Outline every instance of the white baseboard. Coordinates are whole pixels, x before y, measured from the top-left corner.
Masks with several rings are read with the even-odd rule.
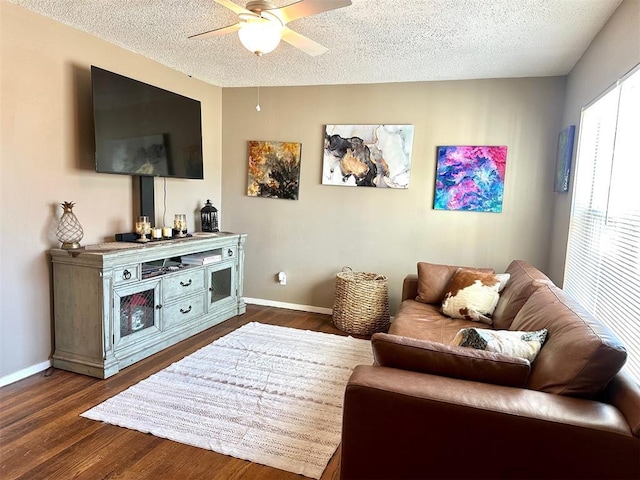
[[[33,365],[17,372],[10,374],[0,378],[0,388],[10,384],[18,381],[45,370],[51,366],[52,362],[49,360],[39,364]]]
[[[269,300],[250,298],[245,297],[244,299],[247,304],[251,304],[265,306],[301,311],[331,315],[332,313],[332,309],[324,307],[310,306],[306,305],[302,305],[290,303],[280,302]]]

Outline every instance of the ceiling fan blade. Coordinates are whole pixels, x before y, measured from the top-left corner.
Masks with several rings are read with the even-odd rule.
[[[277,13],[285,24],[296,19],[313,15],[348,6],[352,4],[352,0],[300,0],[298,2],[276,9]]]
[[[308,38],[292,30],[285,26],[282,30],[282,34],[281,39],[311,56],[318,56],[328,51],[327,48]]]
[[[217,3],[231,10],[237,14],[243,13],[247,13],[250,11],[241,6],[236,4],[229,0],[213,0]]]
[[[235,32],[240,29],[240,23],[236,23],[236,24],[197,34],[188,37],[188,39],[203,39],[216,36],[219,36]]]

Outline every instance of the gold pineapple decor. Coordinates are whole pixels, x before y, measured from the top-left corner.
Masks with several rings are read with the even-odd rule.
[[[82,226],[73,212],[74,202],[66,202],[66,201],[60,204],[63,209],[63,213],[59,223],[56,229],[56,236],[62,244],[61,249],[76,249],[80,248],[80,241],[83,237],[84,234]]]

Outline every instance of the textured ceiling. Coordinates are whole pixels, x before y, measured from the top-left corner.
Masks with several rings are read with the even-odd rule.
[[[259,58],[243,48],[236,33],[202,40],[188,40],[187,36],[235,23],[237,18],[234,13],[211,0],[8,0],[28,9],[89,33],[199,79],[221,87],[347,84],[566,75],[571,69],[622,0],[354,0],[351,6],[290,22],[288,27],[330,48],[323,56],[311,57],[282,41],[275,51]],[[294,0],[273,0],[273,4],[280,7]],[[244,0],[232,0],[244,7]]]

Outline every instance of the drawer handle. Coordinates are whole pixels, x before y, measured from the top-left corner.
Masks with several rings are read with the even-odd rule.
[[[234,252],[233,251],[232,249],[228,249],[228,253],[227,251],[229,257],[232,257]]]
[[[182,314],[186,314],[190,312],[192,310],[192,306],[191,305],[187,308],[189,309],[183,310],[181,307],[180,311]]]
[[[125,269],[122,275],[124,280],[128,280],[131,279],[131,272],[129,270]]]
[[[189,279],[188,283],[184,283],[181,281],[180,280],[180,285],[184,287],[187,287],[191,285],[192,283],[192,279]]]

